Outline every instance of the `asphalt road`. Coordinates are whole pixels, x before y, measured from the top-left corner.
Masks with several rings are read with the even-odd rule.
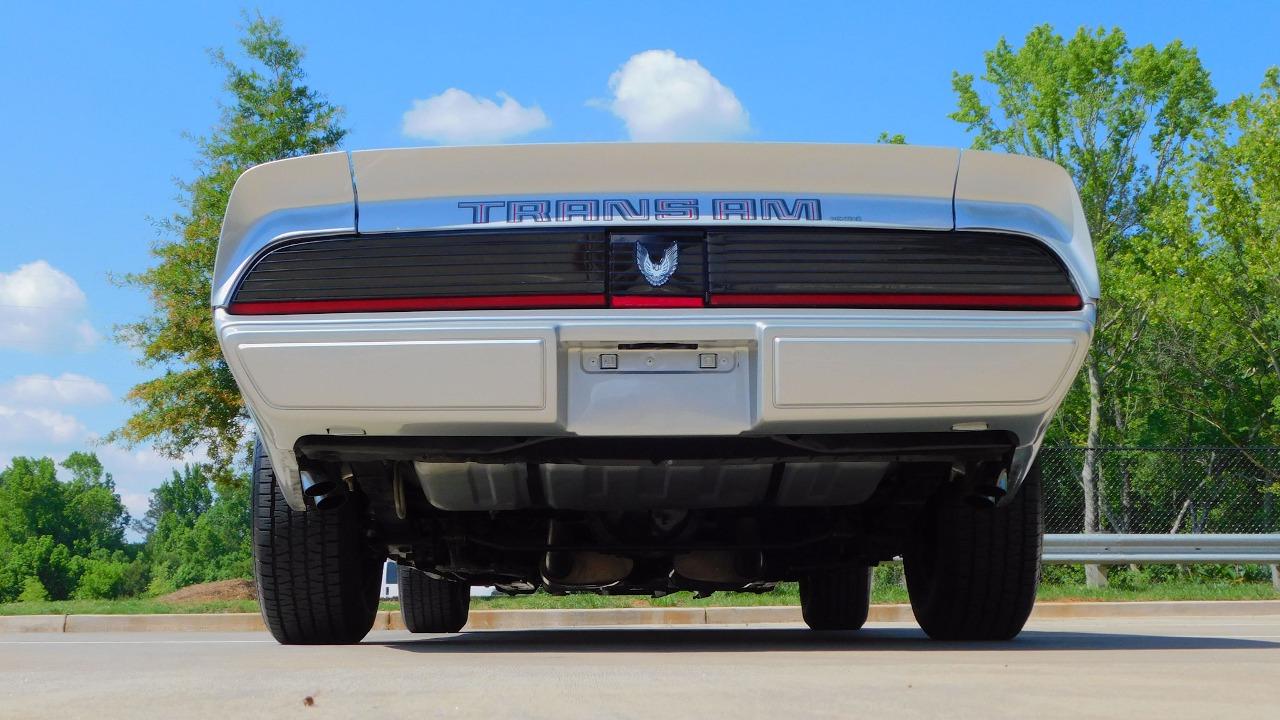
[[[1232,618],[1045,621],[1034,623],[1015,642],[997,645],[934,643],[909,624],[879,624],[854,634],[818,634],[791,626],[490,631],[438,637],[381,631],[354,647],[281,647],[262,634],[167,634],[157,633],[0,635],[0,718],[218,717],[505,718],[607,718],[724,717],[955,718],[1086,718],[1090,717],[1221,718],[1280,717],[1280,616]]]

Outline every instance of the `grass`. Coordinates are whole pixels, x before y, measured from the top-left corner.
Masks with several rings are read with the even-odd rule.
[[[687,607],[725,606],[799,605],[798,587],[793,583],[784,583],[772,592],[761,594],[739,593],[717,593],[708,598],[695,599],[691,593],[679,593],[659,598],[624,596],[577,595],[555,596],[542,592],[527,596],[473,598],[472,609],[541,609]],[[1039,596],[1040,601],[1118,601],[1207,600],[1280,600],[1280,594],[1268,582],[1206,581],[1164,581],[1133,587],[1089,588],[1082,584],[1068,583],[1041,585]],[[145,599],[83,600],[13,603],[0,604],[0,615],[75,614],[143,614],[257,612],[256,602],[251,600],[170,603]],[[873,603],[906,603],[908,598],[900,583],[881,581],[873,589]],[[393,610],[399,608],[396,602],[382,602],[382,609]]]
[[[201,602],[163,602],[158,600],[134,598],[115,600],[80,600],[0,603],[0,615],[93,614],[169,614],[258,612],[257,602],[253,600],[228,600]]]
[[[1112,587],[1100,588],[1090,588],[1082,584],[1048,585],[1040,587],[1038,599],[1044,601],[1164,601],[1181,600],[1204,601],[1233,600],[1280,600],[1280,593],[1275,590],[1270,583],[1260,582],[1239,583],[1235,582],[1161,582],[1133,588]]]

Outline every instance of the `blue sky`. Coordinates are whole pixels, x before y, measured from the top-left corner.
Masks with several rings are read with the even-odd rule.
[[[1034,25],[1047,21],[1066,34],[1081,25],[1122,27],[1134,45],[1180,40],[1198,49],[1223,98],[1255,90],[1267,65],[1279,64],[1280,3],[1112,2],[1061,3],[654,2],[634,3],[376,3],[268,2],[247,6],[283,20],[288,36],[306,48],[310,84],[347,109],[348,149],[478,141],[605,141],[686,136],[789,141],[870,142],[882,131],[904,132],[914,144],[965,145],[963,129],[945,117],[953,109],[952,70],[980,72],[982,55],[1002,35],[1016,42]],[[205,50],[235,45],[243,6],[232,3],[6,3],[0,11],[0,124],[9,168],[0,181],[0,464],[17,453],[61,456],[118,425],[129,412],[119,398],[145,375],[130,350],[111,341],[112,327],[145,314],[146,297],[111,284],[107,275],[143,269],[156,234],[151,221],[177,209],[174,179],[193,175],[194,147],[184,134],[200,134],[216,122],[222,77]],[[170,464],[148,450],[98,447],[133,511],[144,509],[147,490],[165,477]]]

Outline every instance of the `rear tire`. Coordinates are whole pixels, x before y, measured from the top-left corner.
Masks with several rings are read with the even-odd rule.
[[[383,561],[370,546],[365,535],[367,524],[354,497],[335,510],[296,512],[288,506],[278,486],[268,458],[260,440],[255,445],[253,469],[252,523],[254,570],[262,616],[273,637],[282,644],[357,644],[371,630],[377,614]]]
[[[813,630],[828,631],[848,631],[860,629],[867,620],[870,603],[872,568],[865,566],[859,566],[815,573],[802,577],[799,584],[802,614],[805,623]]]
[[[1033,607],[1039,580],[1043,532],[1040,467],[1034,463],[1017,494],[1002,508],[974,508],[955,492],[941,495],[932,502],[904,557],[904,569],[913,612],[922,629],[934,640],[990,641],[1011,639],[1021,631]]]
[[[470,586],[459,582],[432,578],[422,571],[407,565],[400,565],[398,582],[402,617],[406,628],[413,633],[457,633],[466,624],[469,614]]]

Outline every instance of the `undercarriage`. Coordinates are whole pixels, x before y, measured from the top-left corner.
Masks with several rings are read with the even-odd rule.
[[[957,434],[668,438],[344,438],[308,435],[297,443],[307,496],[321,512],[347,502],[364,509],[370,519],[371,542],[400,563],[437,578],[488,586],[513,594],[536,591],[660,595],[683,590],[706,594],[719,590],[766,592],[779,582],[840,568],[865,567],[902,555],[925,505],[945,487],[976,505],[991,506],[1000,498],[1000,475],[1007,470],[1017,440],[1005,432],[977,432],[958,439]]]

